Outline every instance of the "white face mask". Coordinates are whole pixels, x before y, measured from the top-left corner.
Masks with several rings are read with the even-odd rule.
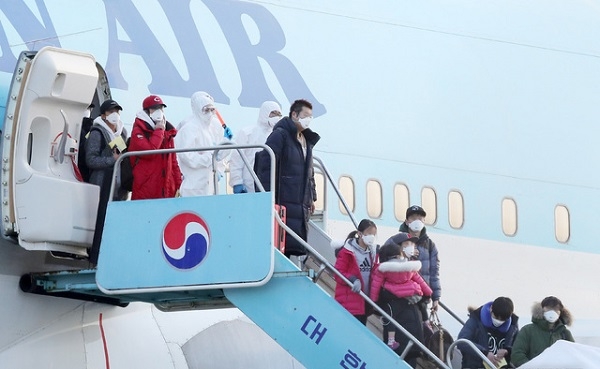
[[[496,319],[492,317],[492,322],[495,327],[498,327],[505,323],[505,321]]]
[[[269,126],[272,127],[282,118],[278,116],[274,116],[276,117],[269,117],[267,121]]]
[[[164,114],[162,110],[158,109],[159,110],[156,110],[150,114],[150,118],[155,122],[157,122],[157,123],[162,121],[164,117]]]
[[[312,120],[312,117],[307,117],[299,119],[299,122],[301,126],[303,129],[307,129],[309,126]]]
[[[543,313],[543,315],[544,319],[550,323],[555,323],[559,318],[560,314],[553,310],[550,310]]]
[[[85,118],[90,118],[91,114],[91,110],[90,109],[86,109],[83,116]]]
[[[117,125],[120,120],[120,115],[116,112],[114,112],[106,116],[106,120],[110,123],[114,125]]]
[[[403,250],[404,252],[407,257],[412,257],[414,254],[415,249],[414,245],[415,244],[404,247]]]
[[[362,238],[363,241],[366,245],[371,246],[375,243],[376,236],[373,234],[369,234],[371,235],[363,235]]]
[[[419,232],[424,228],[424,224],[421,220],[417,219],[413,221],[407,226],[414,232]]]

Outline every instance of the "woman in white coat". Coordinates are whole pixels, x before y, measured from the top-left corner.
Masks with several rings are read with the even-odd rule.
[[[267,138],[272,131],[274,126],[282,117],[281,109],[278,103],[273,101],[266,101],[261,106],[257,120],[257,124],[243,129],[239,132],[236,138],[237,144],[242,145],[265,144]],[[253,178],[251,174],[254,164],[256,152],[261,151],[261,148],[248,148],[237,151],[233,151],[229,165],[230,175],[229,183],[235,193],[255,192],[255,186]],[[244,156],[249,164],[249,170],[246,166],[239,152]]]
[[[205,92],[200,91],[193,94],[191,98],[191,106],[193,114],[180,123],[175,141],[175,148],[191,148],[215,146],[224,142],[223,136],[219,137],[211,127],[216,119],[216,110],[212,96]],[[181,197],[211,195],[215,193],[214,188],[213,155],[215,151],[196,151],[176,154],[183,177],[183,181],[180,188]],[[216,164],[218,165],[226,159],[228,154],[227,150],[222,150],[217,153]]]

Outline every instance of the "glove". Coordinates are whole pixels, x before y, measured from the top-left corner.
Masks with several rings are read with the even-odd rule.
[[[229,127],[225,127],[224,130],[224,137],[230,140],[233,138],[233,134],[230,128]]]
[[[359,293],[361,290],[361,283],[359,279],[355,279],[351,288],[352,292],[357,293]]]
[[[421,300],[422,296],[418,295],[415,295],[411,296],[405,298],[408,300],[409,304],[415,304],[419,302]]]
[[[233,193],[236,194],[243,193],[247,193],[247,189],[246,188],[243,184],[233,185]]]

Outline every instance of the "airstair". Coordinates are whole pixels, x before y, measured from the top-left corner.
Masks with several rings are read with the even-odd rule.
[[[27,274],[21,278],[21,288],[28,292],[74,298],[123,306],[135,301],[151,303],[166,311],[221,308],[235,306],[305,366],[309,368],[337,367],[346,368],[410,368],[403,358],[414,345],[430,355],[440,368],[451,368],[436,357],[408,332],[361,292],[361,296],[413,341],[399,357],[376,335],[351,315],[317,283],[323,274],[336,275],[349,284],[327,259],[293,233],[282,221],[274,210],[274,194],[268,191],[244,194],[115,202],[109,201],[97,269]],[[302,269],[274,248],[274,230],[276,222],[305,246],[311,256]],[[143,153],[148,155],[191,150],[174,149]],[[313,237],[328,237],[312,223]],[[256,146],[235,145],[228,149],[242,149]],[[216,148],[200,148],[195,150],[212,150]],[[119,160],[125,159],[131,154],[124,154]]]

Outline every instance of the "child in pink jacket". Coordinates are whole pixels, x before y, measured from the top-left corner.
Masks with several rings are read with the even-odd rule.
[[[425,297],[430,297],[432,293],[431,289],[419,274],[422,262],[409,260],[414,253],[415,245],[418,239],[406,233],[400,233],[387,240],[381,248],[379,254],[379,259],[381,263],[373,268],[370,295],[371,299],[376,302],[385,310],[403,327],[419,340],[423,341],[422,318],[417,304]],[[400,338],[396,342],[396,328],[384,320],[384,341],[400,355],[408,343],[408,339],[404,334],[400,334]],[[408,354],[405,360],[412,366],[416,366],[416,358],[419,354],[419,350],[415,349]]]

